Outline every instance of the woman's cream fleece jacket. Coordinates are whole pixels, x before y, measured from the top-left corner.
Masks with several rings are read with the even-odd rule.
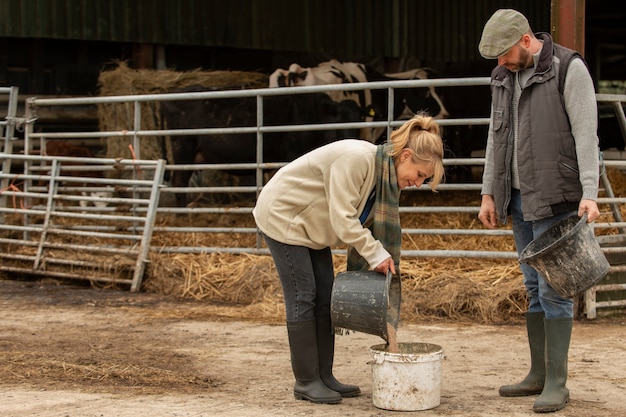
[[[287,244],[319,249],[345,244],[354,247],[373,268],[391,256],[374,237],[369,230],[361,224],[359,217],[371,192],[375,186],[376,175],[375,164],[377,146],[367,141],[354,139],[345,139],[318,148],[302,156],[280,169],[262,189],[253,212],[257,225],[262,232],[274,240]]]

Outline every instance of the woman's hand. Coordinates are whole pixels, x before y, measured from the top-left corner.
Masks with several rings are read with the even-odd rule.
[[[395,275],[396,274],[395,265],[392,257],[389,257],[374,268],[374,270],[380,273],[386,274],[388,271],[392,271],[390,272]]]

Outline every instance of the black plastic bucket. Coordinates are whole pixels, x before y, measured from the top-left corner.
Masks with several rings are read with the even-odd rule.
[[[386,275],[373,271],[348,271],[338,273],[334,283],[331,298],[331,316],[334,326],[379,336],[388,341],[387,322],[397,329],[401,299],[401,290],[400,277],[390,273]]]
[[[527,245],[520,254],[520,262],[528,264],[537,270],[558,293],[565,298],[570,298],[590,288],[603,278],[608,273],[610,265],[599,244],[592,228],[587,222],[586,213],[582,218],[575,215],[566,218],[551,227]]]

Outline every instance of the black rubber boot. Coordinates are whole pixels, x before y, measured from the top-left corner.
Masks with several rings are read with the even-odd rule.
[[[341,402],[341,395],[337,392],[330,389],[322,381],[320,377],[318,352],[316,330],[316,320],[299,322],[288,322],[287,325],[292,367],[296,382],[294,388],[294,398],[302,400],[307,400],[315,403],[336,404]]]
[[[504,397],[516,397],[540,394],[543,391],[546,372],[545,355],[545,337],[544,316],[544,312],[528,312],[526,315],[526,324],[531,357],[531,367],[527,376],[520,382],[516,384],[500,386],[499,394]]]
[[[541,394],[536,400],[532,410],[538,413],[554,412],[563,409],[569,400],[569,391],[566,386],[568,370],[568,353],[570,342],[573,322],[572,318],[562,318],[558,319],[545,319],[546,339],[546,377],[544,389]]]
[[[334,361],[335,339],[334,329],[331,322],[330,317],[326,318],[317,318],[316,322],[317,334],[317,341],[319,361],[319,370],[321,379],[327,387],[337,392],[344,398],[360,396],[360,387],[353,385],[348,385],[340,383],[333,375],[332,370]]]

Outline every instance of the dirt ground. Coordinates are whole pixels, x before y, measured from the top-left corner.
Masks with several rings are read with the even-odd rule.
[[[433,409],[414,412],[397,412],[379,409],[373,406],[370,346],[384,342],[379,337],[362,333],[337,337],[335,373],[340,380],[361,385],[362,396],[345,399],[338,405],[317,405],[293,399],[291,373],[285,325],[233,320],[224,307],[196,301],[183,301],[158,295],[81,287],[56,282],[0,280],[0,416],[122,417],[155,416],[361,416],[372,417],[398,415],[444,416],[532,416],[533,397],[503,398],[498,396],[497,387],[523,377],[527,369],[528,356],[524,325],[497,326],[437,322],[399,325],[398,341],[435,343],[443,347],[445,356],[441,363],[441,404]],[[626,325],[623,317],[575,322],[570,353],[569,385],[572,402],[557,415],[623,417],[626,413]]]

